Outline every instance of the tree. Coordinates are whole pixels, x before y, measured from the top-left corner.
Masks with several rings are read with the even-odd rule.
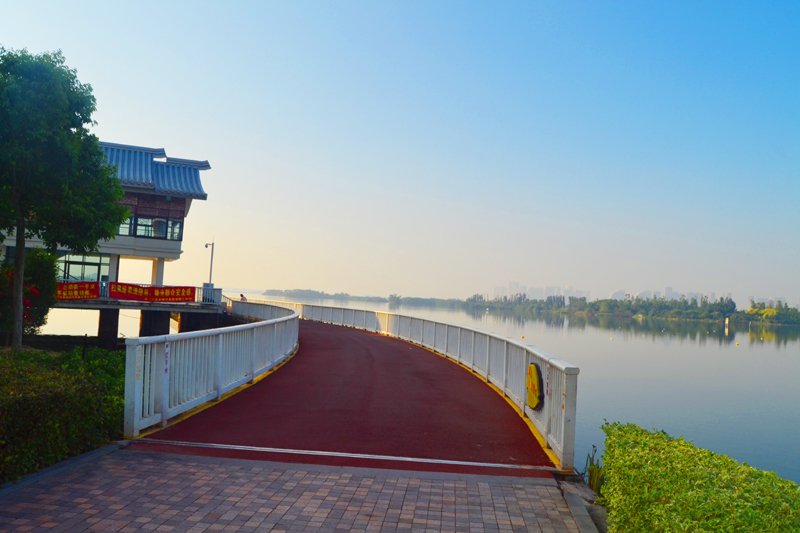
[[[47,314],[56,301],[57,285],[57,260],[56,256],[44,250],[34,249],[25,254],[25,272],[23,290],[23,334],[28,335],[37,334],[42,326],[46,324]],[[8,345],[13,329],[13,322],[12,301],[10,288],[13,284],[14,270],[10,260],[7,257],[0,267],[0,344]]]
[[[127,216],[127,208],[118,204],[123,194],[113,166],[108,164],[96,137],[88,131],[96,104],[90,85],[80,83],[74,70],[68,69],[61,51],[33,56],[25,50],[16,51],[0,48],[0,235],[15,233],[15,247],[12,298],[14,316],[12,348],[20,350],[23,330],[23,295],[26,239],[37,237],[53,252],[59,245],[78,253],[88,254],[96,251],[98,241],[113,238],[119,225]]]

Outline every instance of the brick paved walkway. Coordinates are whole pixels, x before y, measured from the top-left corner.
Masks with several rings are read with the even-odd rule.
[[[273,531],[301,532],[388,531],[420,531],[492,532],[496,531],[575,532],[579,530],[554,480],[533,479],[274,463],[248,460],[149,453],[122,450],[92,460],[6,494],[0,502],[0,531],[119,531],[123,532],[146,531],[198,532],[229,531],[250,532]]]

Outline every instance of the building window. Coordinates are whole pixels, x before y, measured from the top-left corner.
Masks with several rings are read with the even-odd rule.
[[[154,237],[153,224],[153,219],[149,217],[136,217],[136,228],[135,235],[138,237]]]
[[[168,220],[167,235],[167,240],[173,240],[182,241],[182,220]]]
[[[86,281],[90,282],[103,281],[108,281],[110,258],[108,255],[90,256],[65,253],[58,258],[59,279],[67,281]]]
[[[139,216],[132,217],[126,230],[129,233],[123,233],[123,229],[128,223],[124,223],[120,228],[119,235],[130,235],[140,237],[181,241],[182,239],[182,220],[174,219]]]
[[[129,236],[133,234],[134,224],[135,220],[133,215],[131,215],[122,223],[118,229],[117,234],[121,236]]]

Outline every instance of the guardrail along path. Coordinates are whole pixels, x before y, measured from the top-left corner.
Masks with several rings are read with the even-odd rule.
[[[554,467],[520,416],[492,389],[467,370],[427,350],[404,341],[350,328],[301,320],[299,333],[300,349],[296,356],[277,372],[249,388],[181,422],[149,436],[150,442],[135,443],[134,448],[196,454],[322,464],[483,473],[498,469],[315,455],[297,455],[244,450],[175,446],[169,441],[415,458],[514,465]],[[502,468],[504,474],[527,475],[549,475],[541,470],[517,469],[514,473]]]

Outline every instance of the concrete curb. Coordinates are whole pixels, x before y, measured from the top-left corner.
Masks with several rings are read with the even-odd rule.
[[[599,533],[592,519],[587,510],[583,501],[578,494],[564,492],[563,495],[569,507],[570,511],[578,526],[580,533]]]
[[[164,452],[158,452],[132,449],[125,451],[125,454],[137,454],[168,457],[178,460],[209,464],[224,464],[242,466],[255,466],[291,471],[334,473],[347,473],[360,476],[379,478],[416,478],[429,480],[479,482],[488,483],[499,483],[519,485],[558,487],[556,481],[551,478],[542,478],[476,474],[452,473],[429,471],[402,470],[362,467],[338,466],[298,463],[290,463],[258,460],[195,455],[188,455]]]
[[[117,441],[113,444],[107,445],[83,454],[73,457],[64,460],[51,466],[30,474],[15,482],[10,482],[0,486],[0,497],[5,496],[21,488],[65,471],[97,458],[119,450],[134,442],[132,441]]]

